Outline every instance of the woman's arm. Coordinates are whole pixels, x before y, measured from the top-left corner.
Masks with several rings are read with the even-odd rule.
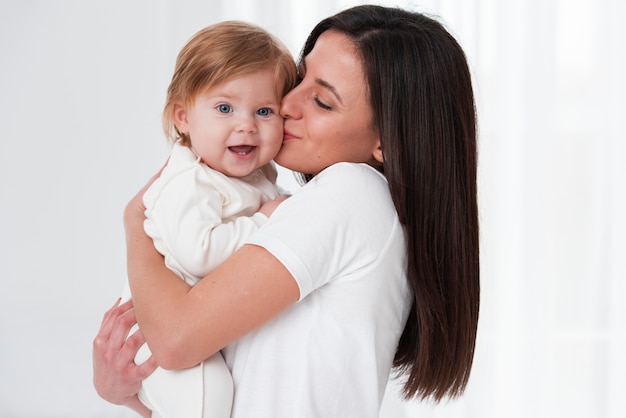
[[[143,231],[144,209],[140,193],[127,205],[124,216],[127,242],[127,266],[136,314],[142,331],[158,364],[165,369],[177,369],[195,366],[233,341],[269,321],[298,300],[299,289],[294,279],[284,266],[266,250],[258,246],[246,245],[192,288],[165,267],[162,256],[155,250],[151,240]]]
[[[143,336],[139,330],[126,339],[132,327],[136,322],[132,302],[127,302],[120,305],[118,300],[114,306],[105,313],[100,329],[93,342],[93,384],[98,394],[104,399],[114,404],[127,406],[144,417],[151,417],[151,412],[138,400],[137,393],[143,380],[157,368],[156,362],[152,357],[140,365],[135,365],[134,358],[138,350],[145,341]]]

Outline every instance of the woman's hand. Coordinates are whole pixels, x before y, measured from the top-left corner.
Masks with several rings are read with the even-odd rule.
[[[121,304],[119,300],[105,314],[100,329],[93,342],[93,358],[94,386],[98,394],[105,400],[114,404],[127,406],[145,417],[150,417],[150,412],[139,400],[137,396],[142,380],[149,376],[157,367],[156,361],[151,357],[140,365],[135,364],[134,359],[137,352],[145,341],[141,331],[137,331],[127,338],[128,334],[136,322],[132,301]]]

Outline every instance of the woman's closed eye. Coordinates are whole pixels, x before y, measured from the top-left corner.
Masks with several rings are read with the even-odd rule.
[[[318,96],[315,96],[314,99],[315,103],[321,108],[325,110],[332,110],[332,107],[329,105],[321,101]]]

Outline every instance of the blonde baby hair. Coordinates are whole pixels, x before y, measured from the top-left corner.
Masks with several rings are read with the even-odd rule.
[[[176,102],[191,107],[199,94],[219,84],[255,71],[270,69],[274,70],[277,87],[277,95],[281,98],[296,85],[297,77],[296,65],[291,54],[284,44],[274,36],[262,28],[253,24],[241,21],[225,21],[207,27],[196,33],[182,49],[178,55],[173,76],[168,89],[163,115],[163,128],[168,139],[174,141],[180,139],[183,145],[190,146],[189,136],[178,131],[174,123],[173,112]]]

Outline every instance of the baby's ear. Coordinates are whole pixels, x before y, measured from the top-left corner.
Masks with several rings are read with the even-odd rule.
[[[188,125],[186,109],[182,104],[177,102],[173,107],[173,120],[176,127],[179,132],[184,134],[188,133]]]

